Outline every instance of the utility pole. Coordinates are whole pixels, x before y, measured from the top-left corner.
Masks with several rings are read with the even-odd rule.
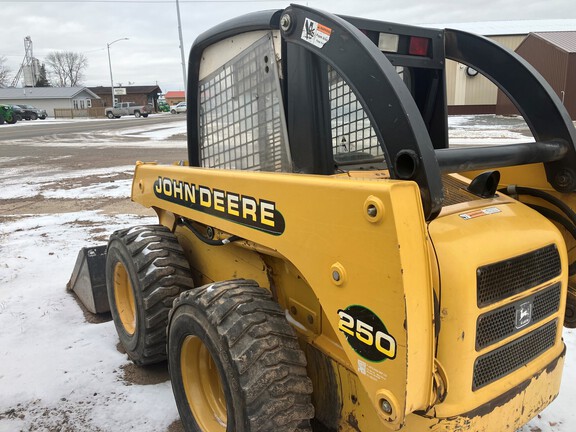
[[[186,98],[187,81],[186,68],[183,39],[182,34],[181,20],[180,13],[179,2],[180,1],[176,0],[178,27],[180,47],[181,56],[182,70],[184,86],[185,94]]]
[[[113,80],[112,69],[110,51],[110,46],[115,43],[119,41],[125,40],[129,40],[129,38],[122,38],[118,39],[113,41],[114,42],[107,43],[108,56],[111,87],[111,92],[112,98],[111,103],[111,107],[114,108],[115,104],[114,81],[113,83]]]

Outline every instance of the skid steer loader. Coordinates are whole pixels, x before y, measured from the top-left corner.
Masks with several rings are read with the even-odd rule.
[[[544,79],[521,58],[486,39],[462,31],[430,29],[330,14],[295,4],[283,10],[252,13],[224,23],[199,36],[190,51],[188,85],[188,159],[170,166],[138,162],[132,186],[132,200],[156,211],[160,223],[121,230],[112,234],[107,248],[106,275],[110,307],[121,342],[134,363],[144,365],[167,359],[178,410],[186,431],[486,431],[514,431],[542,411],[558,394],[565,353],[561,326],[574,326],[576,207],[576,132],[563,106]],[[525,118],[536,142],[488,147],[452,148],[448,146],[445,69],[448,58],[479,70],[503,90]]]

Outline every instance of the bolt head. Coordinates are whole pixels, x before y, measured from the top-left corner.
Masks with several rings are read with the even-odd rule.
[[[280,22],[280,26],[282,30],[286,32],[287,31],[290,29],[292,23],[290,15],[286,14],[284,14],[281,18]]]
[[[392,413],[392,407],[390,403],[385,399],[381,399],[380,404],[380,406],[383,412],[389,415],[390,414]]]
[[[336,281],[340,281],[341,276],[339,272],[335,270],[332,273],[333,280]]]
[[[368,216],[373,218],[376,217],[378,212],[376,207],[372,204],[368,206],[367,211]]]

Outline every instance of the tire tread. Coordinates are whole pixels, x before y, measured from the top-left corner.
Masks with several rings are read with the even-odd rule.
[[[239,279],[210,284],[182,293],[174,302],[174,306],[170,314],[170,319],[179,306],[192,305],[195,312],[202,313],[215,328],[228,350],[246,402],[246,412],[251,428],[245,430],[252,432],[276,432],[311,431],[309,421],[314,415],[314,409],[311,403],[312,384],[306,373],[306,359],[299,345],[294,330],[287,321],[283,312],[277,302],[273,300],[269,291],[258,286],[257,282],[250,280]]]
[[[144,365],[156,363],[166,360],[167,356],[166,347],[166,329],[168,321],[168,315],[174,301],[181,292],[193,288],[192,279],[187,260],[176,238],[169,229],[161,225],[145,225],[119,230],[113,233],[109,242],[117,241],[122,242],[130,254],[137,273],[142,296],[145,320],[143,324],[145,328],[144,344],[135,355],[131,355],[132,360],[139,365]]]

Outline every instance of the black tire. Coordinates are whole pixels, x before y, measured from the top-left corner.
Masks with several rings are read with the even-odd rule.
[[[168,361],[171,380],[176,402],[186,432],[220,432],[224,431],[245,432],[278,432],[311,431],[310,420],[315,413],[311,402],[312,384],[306,373],[306,360],[293,330],[279,305],[272,298],[269,292],[250,280],[233,280],[208,285],[185,292],[175,302],[170,315],[168,333]]]
[[[135,117],[138,118],[142,115],[141,114],[140,111],[135,111],[134,114]]]
[[[171,110],[171,114],[176,114],[177,113],[176,110]]]
[[[193,287],[189,265],[177,240],[170,230],[160,225],[134,227],[114,232],[110,238],[107,251],[106,272],[107,289],[111,312],[121,344],[132,361],[138,365],[154,364],[166,359],[166,331],[169,311],[175,298],[182,292]]]
[[[48,117],[45,116],[40,116],[39,119],[44,120]]]
[[[3,124],[4,124],[5,120],[4,121],[4,117],[1,113],[0,115],[0,125]]]
[[[143,114],[142,116],[145,118],[147,118],[149,114]]]
[[[15,124],[17,122],[18,118],[16,116],[12,115],[12,117],[5,120],[9,124]]]
[[[115,117],[113,113],[111,112],[107,112],[106,115],[108,119],[114,119]]]
[[[576,328],[576,289],[569,285],[567,296],[565,314],[564,323],[564,327],[569,328]]]
[[[36,120],[38,119],[38,115],[36,113],[32,113],[30,116],[31,121],[32,120]]]

